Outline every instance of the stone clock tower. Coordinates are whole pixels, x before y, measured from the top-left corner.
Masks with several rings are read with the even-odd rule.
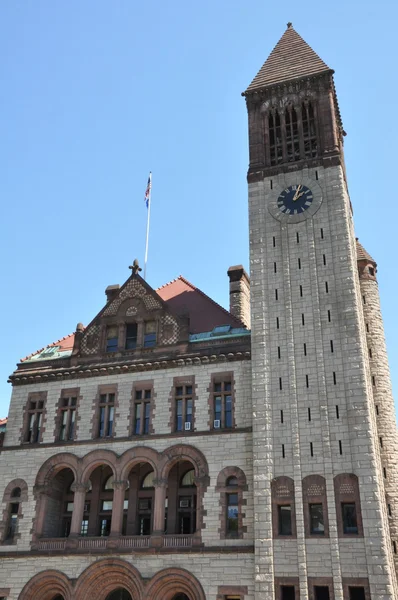
[[[375,263],[358,256],[343,155],[343,129],[331,70],[290,25],[244,94],[248,108],[250,161],[248,174],[251,280],[252,366],[256,598],[289,600],[294,597],[322,599],[398,598],[394,562],[397,550],[396,525],[398,510],[395,506],[398,490],[396,433],[384,340],[374,275]],[[374,388],[389,389],[388,408],[383,412],[383,394],[375,405]],[[372,353],[377,356],[378,383],[372,374]],[[389,452],[383,444],[382,427],[388,431]],[[368,278],[363,276],[364,260],[370,269]],[[373,351],[368,345],[375,327]]]

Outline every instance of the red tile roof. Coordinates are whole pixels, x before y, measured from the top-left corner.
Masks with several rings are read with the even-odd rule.
[[[365,260],[374,263],[376,266],[376,262],[371,256],[364,248],[357,238],[356,239],[356,245],[357,259],[358,261],[363,260]]]
[[[0,427],[6,424],[7,424],[8,418],[6,417],[7,418],[0,419]]]
[[[190,320],[190,333],[198,333],[210,331],[218,325],[230,325],[233,327],[241,327],[245,326],[241,322],[203,292],[188,281],[184,277],[180,276],[178,278],[162,286],[156,290],[159,295],[167,304],[172,312],[176,314],[189,314]]]
[[[317,74],[330,70],[326,64],[288,23],[288,27],[262,67],[247,89],[245,94],[279,82],[286,81]]]
[[[75,334],[72,333],[42,348],[32,353],[19,361],[21,362],[26,361],[35,355],[40,353],[47,348],[54,346],[59,346],[60,351],[73,350],[74,338]]]
[[[183,277],[179,277],[155,290],[174,314],[181,315],[185,314],[190,316],[190,333],[200,333],[210,331],[218,325],[230,325],[233,327],[244,327],[241,321],[231,315],[230,313]],[[73,348],[75,334],[72,333],[51,344],[36,351],[21,360],[23,362],[42,352],[44,350],[52,346],[59,346],[60,351],[72,350]]]

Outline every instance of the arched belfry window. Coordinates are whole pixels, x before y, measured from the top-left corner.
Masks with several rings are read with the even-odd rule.
[[[315,119],[315,113],[313,104],[310,101],[306,100],[302,103],[302,122],[303,132],[304,152],[305,158],[312,158],[317,156],[317,141]]]
[[[269,135],[270,145],[270,153],[271,165],[277,165],[283,161],[282,138],[281,125],[281,121],[279,113],[275,110],[271,112],[268,118]]]
[[[286,135],[286,140],[287,158],[289,162],[292,162],[300,160],[300,154],[299,135],[297,114],[296,109],[292,106],[287,106],[285,113]]]

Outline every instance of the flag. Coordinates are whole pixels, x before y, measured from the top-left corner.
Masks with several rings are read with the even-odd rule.
[[[150,172],[148,179],[147,186],[145,194],[145,198],[146,207],[149,208],[150,197],[151,189],[151,174]]]

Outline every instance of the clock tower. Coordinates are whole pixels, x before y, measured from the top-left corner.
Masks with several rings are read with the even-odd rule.
[[[359,278],[357,249],[343,155],[343,128],[331,70],[290,25],[244,94],[248,108],[250,161],[248,173],[250,245],[255,543],[256,598],[352,600],[398,598],[394,561],[397,551],[395,503],[398,491],[396,429],[393,414],[384,414],[380,420],[381,400],[375,405],[369,347],[368,299],[362,289],[375,290],[374,276]],[[390,461],[386,467],[381,449],[381,426],[389,429]],[[383,364],[380,368],[381,377],[390,377]],[[381,361],[387,360],[384,346]]]

